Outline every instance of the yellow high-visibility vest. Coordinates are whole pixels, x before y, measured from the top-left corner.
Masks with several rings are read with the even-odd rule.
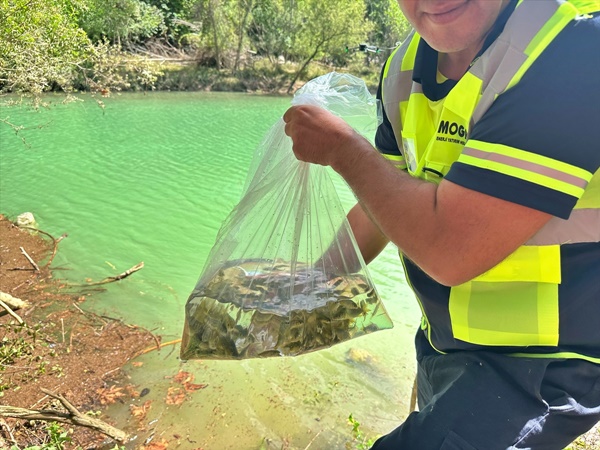
[[[405,167],[412,176],[438,183],[456,160],[480,167],[503,172],[580,198],[568,220],[554,218],[528,242],[492,269],[468,282],[450,289],[448,310],[452,339],[475,345],[488,346],[527,347],[531,346],[556,347],[569,337],[560,334],[558,286],[561,282],[560,244],[567,242],[600,242],[600,171],[593,173],[572,165],[503,145],[469,139],[469,131],[482,117],[499,95],[517,84],[533,63],[556,36],[573,20],[581,20],[600,10],[600,0],[519,0],[502,33],[475,62],[444,99],[434,102],[425,97],[421,85],[411,80],[420,36],[414,31],[389,58],[384,69],[382,81],[382,101],[404,159],[393,158],[399,167]],[[433,347],[443,352],[445,348],[453,348],[449,342],[432,338],[432,323],[423,306],[423,326]],[[549,169],[555,176],[523,171],[519,168],[533,164]],[[600,363],[600,357],[572,353],[554,353],[559,357],[577,357]],[[511,166],[502,165],[503,158],[512,160]]]

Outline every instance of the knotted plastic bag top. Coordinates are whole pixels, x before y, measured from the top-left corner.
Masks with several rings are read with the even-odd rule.
[[[199,280],[186,305],[186,317],[181,348],[181,359],[238,358],[296,355],[323,348],[370,332],[392,327],[392,323],[377,293],[358,248],[332,181],[326,168],[296,160],[292,150],[292,140],[284,134],[284,121],[279,119],[273,126],[256,149],[241,200],[223,223]],[[365,135],[374,131],[378,123],[377,104],[362,80],[350,75],[333,72],[308,82],[295,94],[292,104],[312,104],[322,107],[343,118],[359,132]],[[333,265],[331,254],[339,255]]]

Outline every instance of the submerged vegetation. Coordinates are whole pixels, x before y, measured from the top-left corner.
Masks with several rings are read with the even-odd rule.
[[[37,95],[49,91],[86,91],[108,95],[111,91],[156,89],[185,90],[203,89],[248,91],[291,92],[298,82],[330,70],[346,70],[364,78],[372,85],[376,83],[381,65],[391,50],[406,34],[408,25],[394,0],[195,0],[0,0],[0,93],[23,93]]]

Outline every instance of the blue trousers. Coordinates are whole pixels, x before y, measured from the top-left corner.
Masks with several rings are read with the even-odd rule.
[[[419,412],[413,412],[400,427],[376,441],[371,450],[504,450],[509,449],[560,450],[593,427],[600,419],[600,365],[581,360],[566,360],[513,357],[486,351],[457,352],[443,355],[433,351],[426,340],[417,346],[427,346],[431,351],[419,351],[417,376]],[[426,338],[418,335],[417,340]]]

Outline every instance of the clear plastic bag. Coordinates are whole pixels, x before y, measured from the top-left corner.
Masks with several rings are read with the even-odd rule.
[[[186,304],[186,315],[181,348],[181,359],[236,359],[258,357],[296,355],[328,347],[340,342],[375,331],[393,327],[392,323],[380,299],[360,253],[331,179],[325,167],[297,161],[293,153],[291,139],[285,135],[283,120],[279,120],[270,130],[256,150],[241,200],[224,222],[197,284]],[[365,134],[375,129],[378,121],[376,103],[363,81],[351,75],[332,72],[309,82],[295,94],[292,104],[316,104],[343,118],[359,132]],[[335,271],[325,255],[333,251],[342,256]]]

